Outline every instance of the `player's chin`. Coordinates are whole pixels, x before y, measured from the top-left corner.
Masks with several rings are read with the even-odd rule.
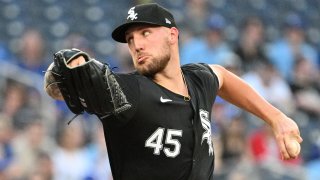
[[[154,77],[154,75],[159,71],[156,69],[145,66],[139,66],[141,67],[136,67],[136,71],[137,70],[139,74],[149,77]]]
[[[152,77],[156,74],[154,73],[144,69],[137,69],[138,73],[144,76],[151,77]]]

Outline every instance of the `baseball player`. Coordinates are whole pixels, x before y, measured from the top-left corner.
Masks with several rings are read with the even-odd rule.
[[[112,36],[115,41],[128,44],[136,72],[128,74],[114,74],[108,66],[89,57],[86,53],[76,49],[67,49],[56,52],[54,62],[47,72],[52,72],[55,82],[46,82],[46,90],[53,98],[65,100],[70,110],[76,114],[80,114],[84,111],[97,115],[103,124],[113,177],[117,180],[212,180],[214,168],[214,145],[212,144],[210,118],[214,100],[217,95],[259,117],[272,127],[275,137],[280,148],[283,159],[297,158],[297,154],[289,153],[289,142],[293,139],[299,143],[303,142],[296,123],[266,101],[242,80],[221,66],[204,64],[191,64],[180,66],[178,38],[179,40],[179,32],[172,14],[166,9],[155,3],[134,6],[129,9],[126,21],[112,32]],[[58,84],[58,90],[50,94],[50,85]]]

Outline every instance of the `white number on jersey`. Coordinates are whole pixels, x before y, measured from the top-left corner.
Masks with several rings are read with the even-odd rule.
[[[180,154],[181,145],[180,142],[174,137],[181,137],[182,135],[182,130],[167,129],[167,132],[165,140],[165,144],[173,145],[174,146],[173,150],[170,150],[170,148],[163,148],[163,144],[162,142],[165,130],[166,129],[162,128],[159,127],[145,142],[145,147],[153,148],[154,150],[153,154],[158,155],[159,155],[161,150],[163,149],[163,151],[167,157],[173,158]]]
[[[157,155],[161,154],[160,153],[160,149],[161,151],[163,147],[162,141],[164,132],[164,128],[159,128],[146,140],[145,144],[145,148],[146,147],[154,148],[154,152],[153,153]]]

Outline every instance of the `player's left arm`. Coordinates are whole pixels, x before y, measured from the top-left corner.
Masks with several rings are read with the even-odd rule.
[[[219,65],[210,65],[211,68],[216,75],[219,82],[219,86],[218,95],[227,101],[255,115],[263,120],[272,127],[273,131],[281,152],[283,159],[292,159],[297,157],[297,153],[295,156],[291,151],[291,143],[293,139],[300,143],[303,141],[300,135],[299,129],[297,125],[294,121],[268,102],[261,96],[248,84],[243,80],[223,67]]]

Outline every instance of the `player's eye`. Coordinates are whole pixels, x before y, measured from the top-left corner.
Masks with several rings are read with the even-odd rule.
[[[133,38],[131,37],[127,37],[129,38],[126,38],[127,43],[130,44],[131,44]]]
[[[144,37],[146,37],[150,35],[150,31],[143,31],[143,33],[142,33]]]

